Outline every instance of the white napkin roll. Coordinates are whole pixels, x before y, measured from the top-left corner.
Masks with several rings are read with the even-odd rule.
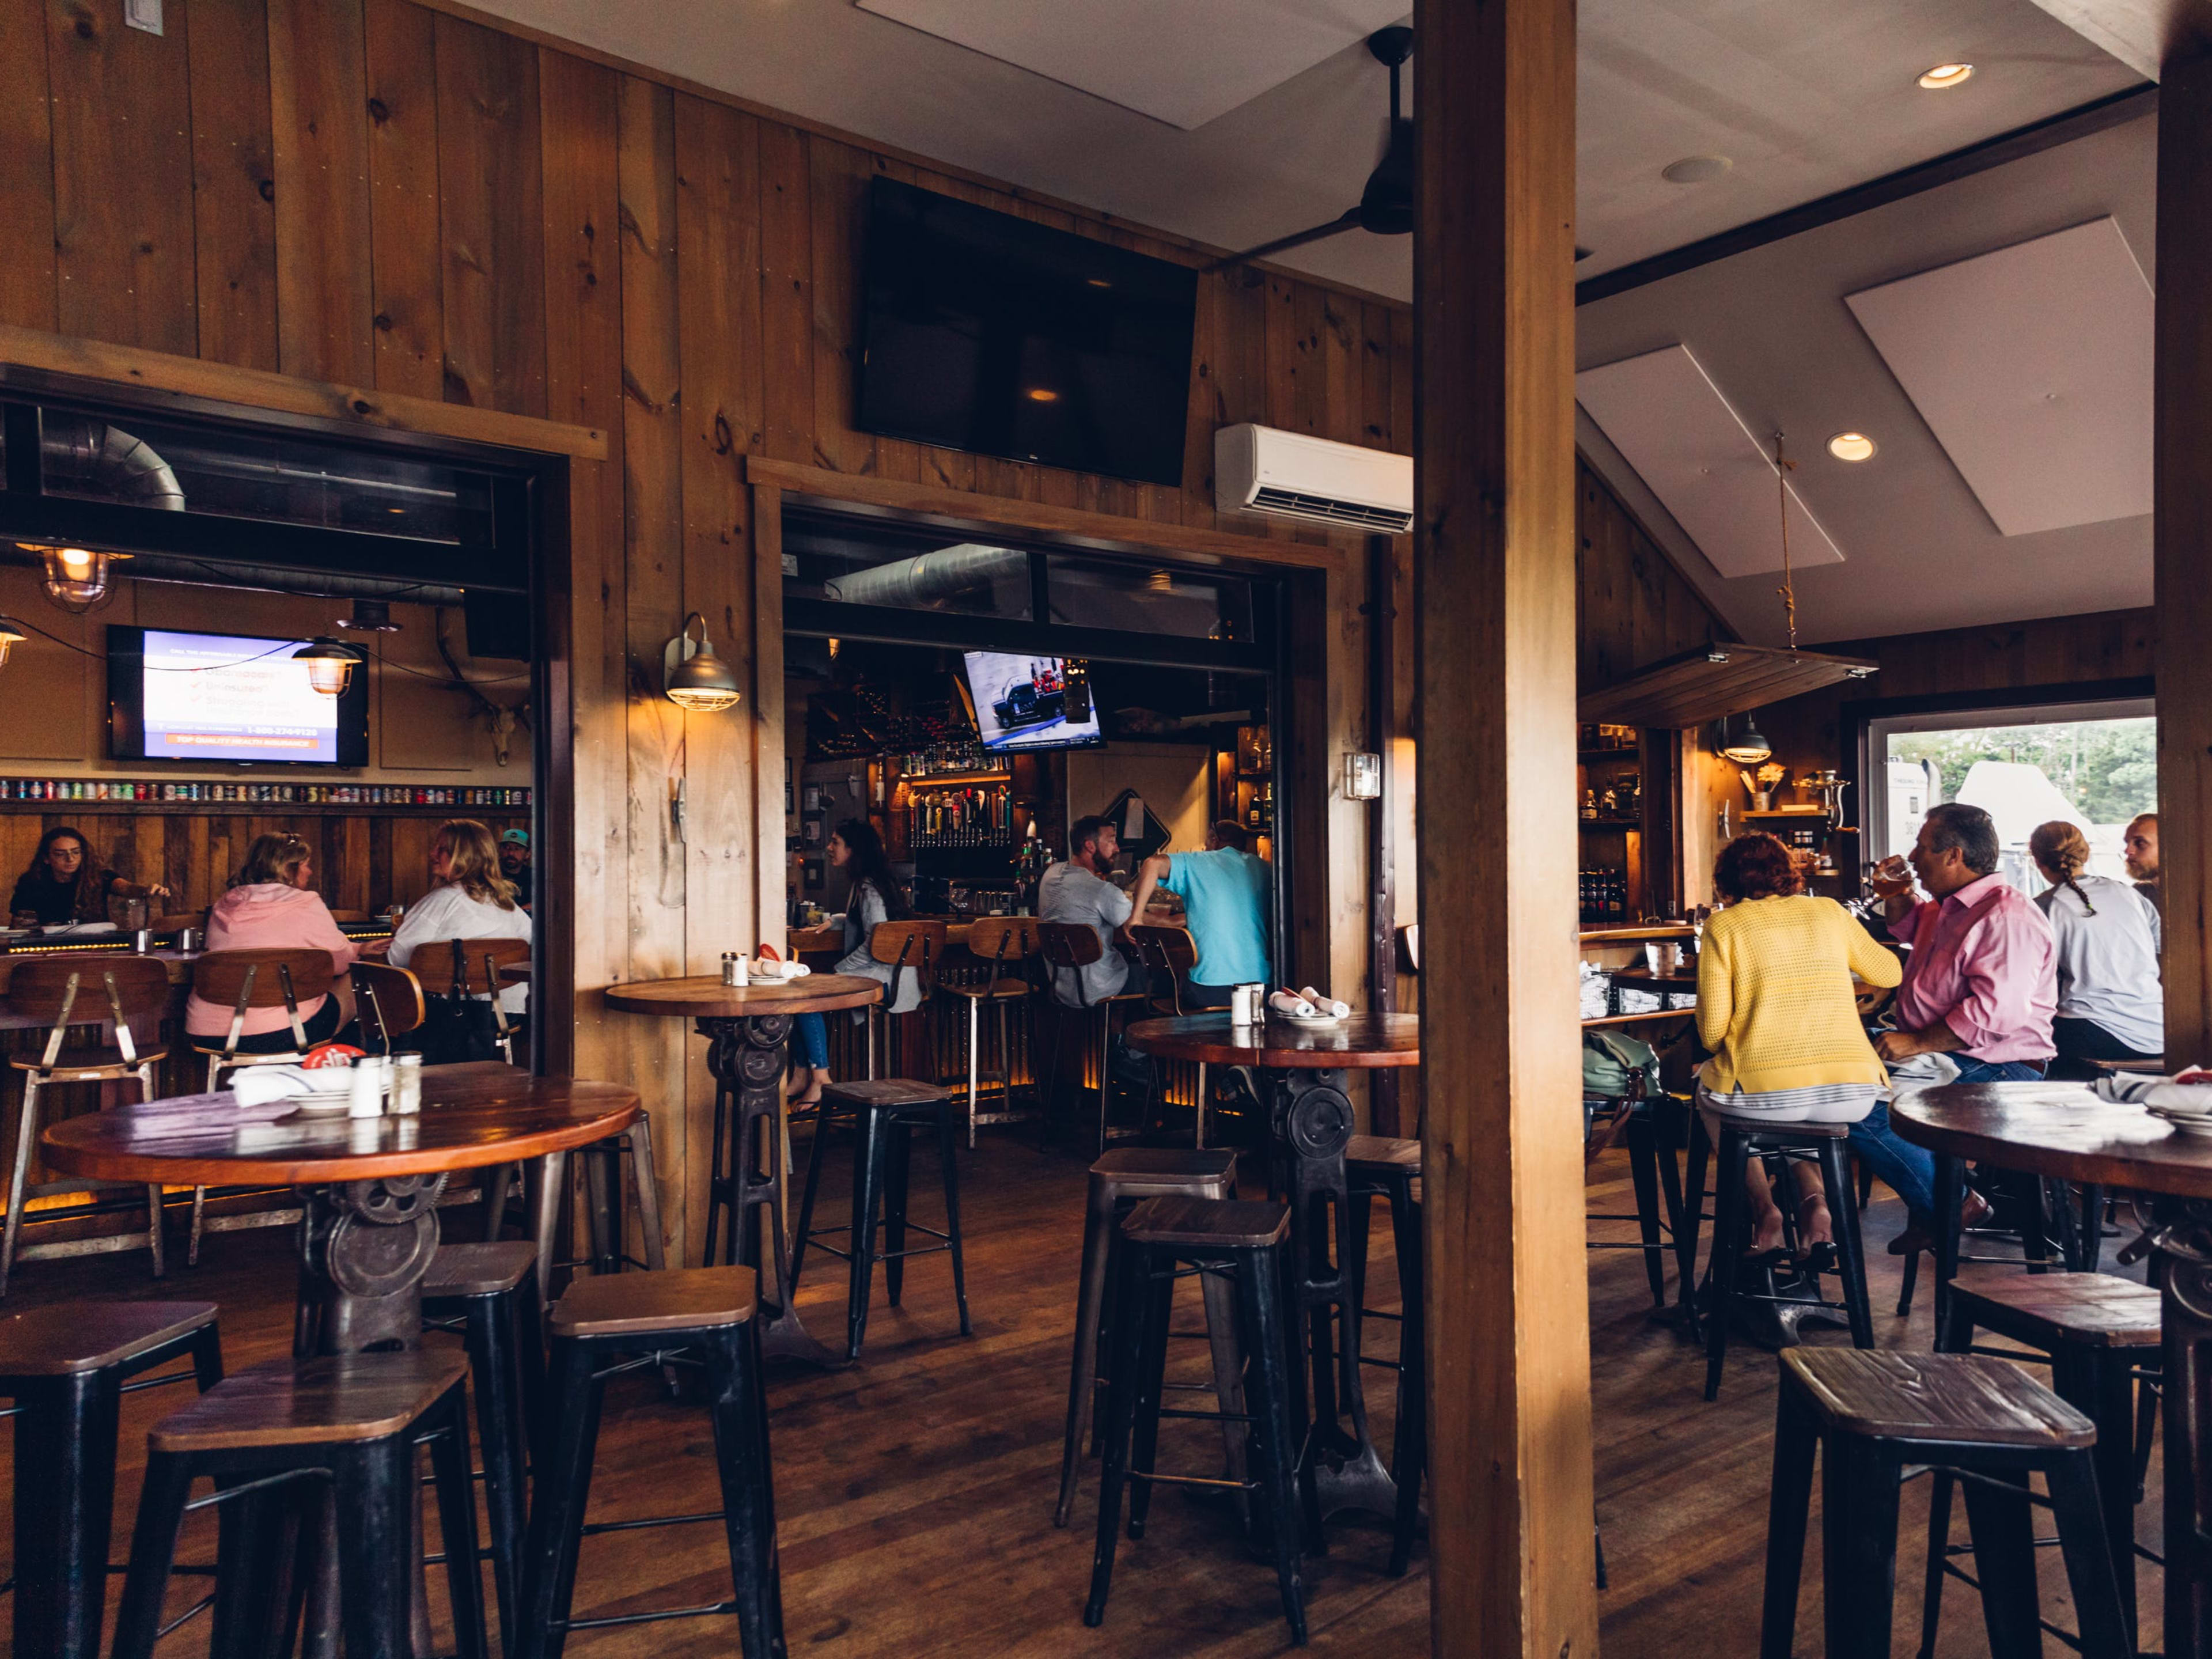
[[[1317,1012],[1329,1017],[1340,1018],[1348,1016],[1351,1011],[1347,1004],[1325,996],[1313,987],[1301,988],[1300,995],[1314,1006]]]
[[[1316,1012],[1313,1005],[1302,997],[1280,990],[1271,993],[1267,1005],[1273,1012],[1294,1018],[1313,1018]]]
[[[346,1085],[350,1073],[339,1069],[322,1077],[299,1066],[253,1066],[234,1073],[230,1091],[241,1106],[255,1106],[288,1098],[298,1097]]]
[[[812,971],[810,966],[801,962],[793,961],[784,964],[784,976],[790,981],[809,976]]]
[[[2139,1103],[2194,1113],[2212,1114],[2212,1087],[2194,1084],[2180,1084],[2167,1080],[2154,1079],[2151,1086],[2136,1097]]]

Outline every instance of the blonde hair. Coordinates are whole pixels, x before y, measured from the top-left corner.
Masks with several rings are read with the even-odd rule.
[[[251,843],[240,869],[229,884],[232,888],[269,884],[295,885],[298,870],[312,860],[312,850],[302,838],[289,833],[275,833],[260,836]]]
[[[509,910],[516,908],[517,887],[504,878],[498,862],[495,840],[489,826],[477,819],[453,819],[441,824],[434,838],[433,850],[443,849],[447,858],[447,884],[460,888],[471,901]]]
[[[2080,828],[2069,821],[2051,821],[2038,827],[2029,837],[2029,851],[2040,867],[2056,875],[2057,882],[2070,889],[2081,902],[2087,914],[2094,915],[2096,911],[2076,879],[2088,864],[2092,849]]]

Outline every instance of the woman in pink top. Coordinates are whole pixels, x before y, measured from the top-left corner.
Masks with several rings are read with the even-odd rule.
[[[334,974],[343,975],[358,957],[357,949],[339,931],[321,896],[309,888],[313,870],[309,847],[295,835],[260,836],[250,847],[243,867],[210,913],[206,947],[209,951],[300,948],[328,950]],[[242,1053],[282,1053],[294,1046],[288,1012],[282,1006],[249,1009],[237,1048]],[[343,989],[337,994],[304,1000],[299,1007],[310,1042],[327,1040],[350,1015]],[[186,1004],[186,1030],[191,1036],[219,1038],[228,1032],[233,1011],[192,994]]]

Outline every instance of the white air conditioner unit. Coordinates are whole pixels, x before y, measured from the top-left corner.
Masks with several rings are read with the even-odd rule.
[[[1219,429],[1214,437],[1217,510],[1288,517],[1385,533],[1404,533],[1413,523],[1413,473],[1411,458],[1247,422]]]

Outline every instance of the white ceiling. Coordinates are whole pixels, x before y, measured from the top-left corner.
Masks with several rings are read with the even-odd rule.
[[[1849,5],[1777,5],[1771,0],[1583,0],[1580,11],[1578,244],[1595,252],[1577,275],[1607,270],[2091,101],[2139,78],[2030,0],[1852,0]],[[884,143],[1225,248],[1248,246],[1335,216],[1354,203],[1383,145],[1388,80],[1357,43],[1187,132],[1053,78],[836,0],[477,0],[486,9],[561,36]],[[1411,295],[1410,241],[1352,233],[1280,257],[1283,264],[1401,299]],[[1291,20],[1341,9],[1347,21],[1364,18],[1364,0],[1236,0],[1238,6]],[[1665,183],[1660,170],[1676,159],[1715,153],[1735,162],[1721,178],[1691,186]],[[1913,79],[1932,64],[1960,59],[1977,64],[1974,79],[1953,92],[1923,93]],[[1058,7],[1063,0],[927,0],[978,18],[1005,6]],[[1133,17],[1164,0],[1122,0]]]

